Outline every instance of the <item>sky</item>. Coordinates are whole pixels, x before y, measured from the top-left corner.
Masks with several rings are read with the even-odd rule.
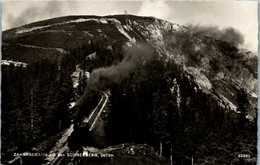
[[[251,1],[244,2],[240,1],[213,1],[215,2],[197,1],[143,1],[139,0],[133,1],[120,1],[116,0],[112,1],[104,1],[100,0],[88,1],[66,1],[62,0],[56,1],[50,1],[36,0],[32,1],[28,0],[21,0],[11,1],[3,0],[2,5],[2,30],[6,30],[11,28],[16,27],[29,23],[55,17],[71,15],[98,15],[105,16],[103,15],[123,14],[125,10],[130,14],[142,16],[152,16],[183,25],[187,25],[189,24],[201,26],[216,26],[221,29],[225,28],[232,27],[238,30],[243,34],[245,41],[241,48],[246,48],[254,52],[257,52],[257,48],[258,42],[257,37],[258,33],[257,10],[257,2]]]

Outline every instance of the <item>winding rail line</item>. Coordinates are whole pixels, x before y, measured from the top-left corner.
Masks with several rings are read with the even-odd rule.
[[[64,156],[59,157],[58,154],[62,154],[69,153],[70,151],[70,149],[68,145],[68,139],[74,129],[73,128],[74,124],[72,124],[70,128],[63,134],[61,139],[57,142],[55,147],[53,148],[51,153],[54,153],[58,151],[58,153],[56,153],[55,157],[47,157],[45,160],[47,161],[46,164],[53,165],[63,164],[67,164],[71,162],[73,162],[74,157],[62,157]],[[88,117],[87,117],[81,122],[82,127],[84,127],[88,126],[89,131],[92,131],[96,123],[98,118],[101,114],[108,100],[108,91],[104,92],[100,91],[101,97],[100,101],[99,102],[95,108]]]
[[[96,107],[91,113],[89,116],[90,117],[85,118],[83,121],[83,123],[86,123],[89,127],[89,131],[93,131],[92,130],[96,122],[98,117],[99,117],[105,106],[108,100],[108,95],[104,92],[99,92],[103,94],[102,95],[101,99]]]

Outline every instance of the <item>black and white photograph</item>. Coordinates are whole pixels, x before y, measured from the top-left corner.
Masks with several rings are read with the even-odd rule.
[[[1,73],[1,164],[6,165],[230,165],[257,165],[258,66],[258,1],[148,1],[140,0],[136,1],[98,0],[89,1],[29,0],[8,1],[3,0],[2,4]]]

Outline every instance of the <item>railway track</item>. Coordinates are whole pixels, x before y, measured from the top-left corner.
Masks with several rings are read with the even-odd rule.
[[[57,156],[52,158],[48,158],[44,159],[48,162],[46,164],[54,165],[63,164],[69,164],[72,162],[73,162],[72,164],[78,163],[76,159],[74,157],[70,157],[64,156],[58,157],[57,154],[63,154],[70,153],[70,152],[74,153],[76,151],[71,151],[68,145],[68,140],[70,135],[71,137],[71,133],[65,133],[63,137],[64,138],[59,140],[62,142],[57,143],[57,145],[53,148],[53,152],[57,151],[59,152],[55,155]],[[83,120],[81,124],[82,127],[86,127],[89,131],[92,131],[96,123],[98,118],[101,114],[108,100],[108,92],[104,92],[100,91],[101,97],[100,101],[99,102],[95,108],[92,111],[89,116],[84,119]],[[67,132],[71,129],[67,129],[69,130],[65,132]]]
[[[83,121],[83,123],[86,123],[89,127],[89,131],[93,131],[92,130],[96,122],[98,117],[99,117],[103,110],[108,100],[108,94],[104,92],[100,92],[102,95],[101,99],[96,107],[91,113],[89,116],[90,117],[85,118]]]

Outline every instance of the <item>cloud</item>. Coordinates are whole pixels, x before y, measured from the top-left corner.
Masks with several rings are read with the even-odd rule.
[[[157,1],[155,2],[143,2],[141,6],[139,11],[138,11],[137,15],[144,16],[153,16],[158,18],[168,20],[166,19],[170,16],[171,10],[171,9],[167,4],[166,2],[161,1]]]
[[[10,28],[21,26],[32,22],[59,16],[62,15],[62,11],[60,7],[60,3],[56,1],[51,1],[47,2],[28,2],[22,3],[16,2],[4,2],[8,4],[2,5],[4,6],[3,11],[3,28],[4,30]],[[6,5],[9,4],[10,5],[14,4],[15,7],[13,7]],[[17,11],[11,11],[11,9],[15,10],[15,8],[16,6],[17,7]]]

